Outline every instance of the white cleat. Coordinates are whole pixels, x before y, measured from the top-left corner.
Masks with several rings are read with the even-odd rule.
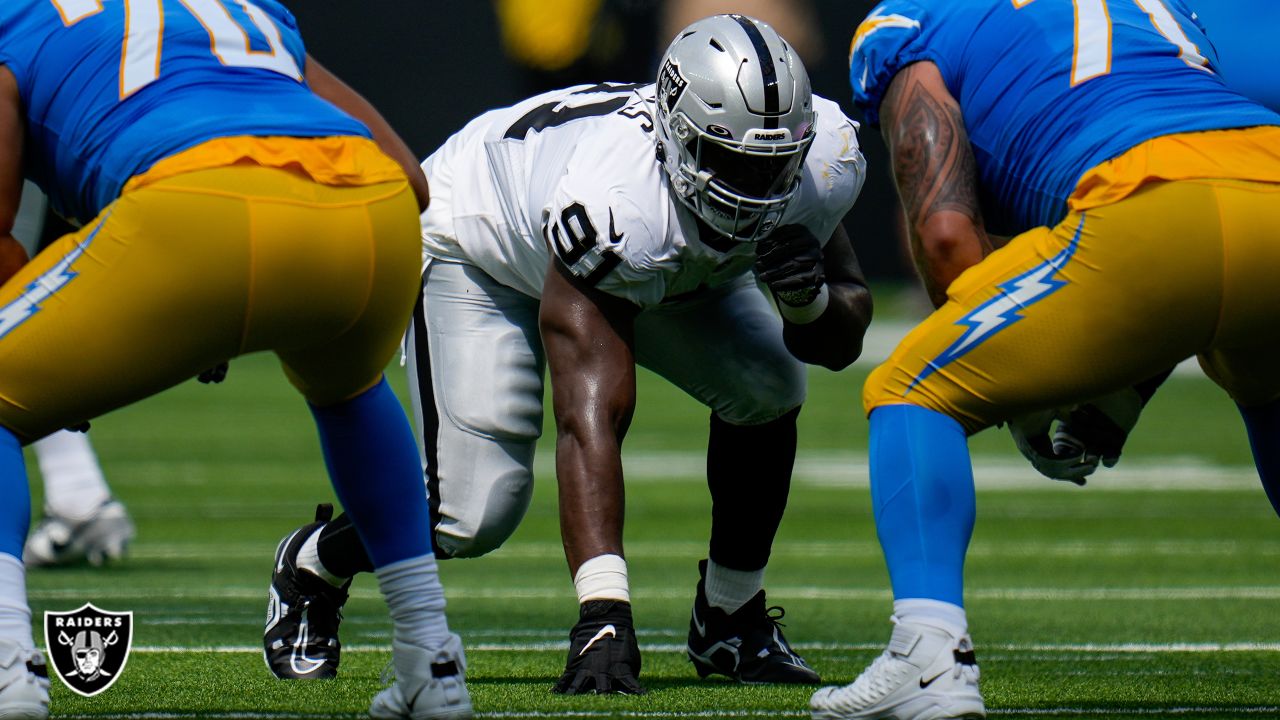
[[[375,696],[369,711],[371,717],[381,720],[470,720],[474,714],[464,678],[466,663],[461,639],[455,634],[450,634],[449,640],[440,648],[430,650],[393,640],[393,663],[396,675],[395,683]]]
[[[118,560],[124,556],[128,543],[136,536],[136,529],[123,504],[115,499],[108,499],[85,519],[65,518],[46,510],[45,515],[26,541],[23,552],[23,561],[29,567],[64,565],[85,560],[98,567],[109,560]]]
[[[38,650],[21,648],[16,642],[0,639],[0,720],[46,720],[49,716],[49,691],[50,685],[43,656]]]
[[[883,719],[888,720],[978,720],[986,717],[985,706],[978,686],[979,672],[969,636],[957,637],[940,628],[920,623],[904,624],[894,618],[895,626],[888,648],[851,684],[840,687],[826,687],[816,691],[809,702],[813,720]]]

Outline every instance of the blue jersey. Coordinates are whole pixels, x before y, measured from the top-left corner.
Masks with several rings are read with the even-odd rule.
[[[152,0],[148,2],[117,0],[4,0],[0,5],[0,61],[15,75],[27,119],[26,174],[47,193],[54,208],[65,216],[88,222],[117,197],[128,180],[161,159],[213,138],[239,135],[300,137],[370,135],[363,125],[310,91],[304,82],[305,52],[293,16],[274,0]]]
[[[1280,46],[1276,42],[1276,34],[1280,29],[1280,3],[1275,0],[1185,0],[1186,5],[1196,14],[1196,18],[1205,29],[1218,54],[1222,76],[1227,84],[1242,93],[1275,110],[1280,110],[1280,80],[1277,76],[1277,70],[1280,66]]]
[[[992,233],[1013,234],[1039,225],[1054,225],[1066,214],[1066,201],[1085,171],[1151,138],[1175,133],[1280,124],[1280,116],[1228,88],[1217,73],[1214,49],[1180,0],[884,0],[859,27],[852,46],[850,71],[855,101],[876,124],[879,105],[895,73],[915,61],[935,62],[951,94],[958,100],[976,160],[984,220]]]

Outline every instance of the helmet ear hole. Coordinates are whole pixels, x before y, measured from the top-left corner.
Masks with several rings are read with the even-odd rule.
[[[661,58],[656,87],[655,128],[659,139],[657,156],[680,200],[716,232],[738,240],[752,240],[777,225],[798,185],[804,158],[813,136],[814,117],[811,86],[804,66],[789,46],[768,24],[742,15],[717,15],[696,21],[678,35]]]

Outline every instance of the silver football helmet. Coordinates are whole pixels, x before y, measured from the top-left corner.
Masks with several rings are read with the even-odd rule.
[[[814,115],[811,86],[805,67],[790,46],[767,24],[742,15],[730,14],[702,18],[680,32],[662,57],[657,79],[656,118],[658,153],[676,196],[712,229],[737,241],[752,241],[773,230],[799,186],[804,157],[813,138]]]

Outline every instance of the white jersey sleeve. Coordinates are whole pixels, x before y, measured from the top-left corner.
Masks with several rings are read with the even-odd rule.
[[[574,276],[601,291],[644,307],[658,303],[667,295],[669,275],[679,271],[679,248],[664,228],[669,214],[669,198],[655,172],[642,172],[640,163],[646,160],[654,167],[650,143],[624,143],[601,143],[598,148],[582,146],[566,169],[544,213],[544,235],[549,247]]]
[[[799,191],[784,217],[784,224],[803,224],[825,245],[840,221],[851,209],[861,190],[865,179],[865,160],[860,151],[857,135],[858,124],[846,117],[835,102],[814,95],[814,107],[816,116],[814,141],[806,158]]]
[[[431,184],[432,202],[422,219],[425,257],[473,264],[504,285],[539,298],[552,254],[578,278],[601,291],[644,307],[734,281],[752,268],[755,245],[701,237],[695,216],[672,196],[664,170],[656,158],[652,121],[653,86],[578,86],[542,95],[480,116],[455,136],[422,164]],[[816,136],[805,162],[800,189],[784,216],[784,222],[805,224],[824,243],[855,200],[863,182],[864,164],[857,145],[856,128],[833,103],[815,96]]]
[[[569,88],[530,98],[516,105],[487,113],[468,124],[424,163],[432,191],[432,203],[423,217],[424,254],[430,258],[474,264],[503,284],[539,298],[552,250],[574,273],[601,289],[641,305],[660,301],[669,277],[680,268],[667,225],[671,212],[655,154],[650,111],[653,87],[604,84]]]

